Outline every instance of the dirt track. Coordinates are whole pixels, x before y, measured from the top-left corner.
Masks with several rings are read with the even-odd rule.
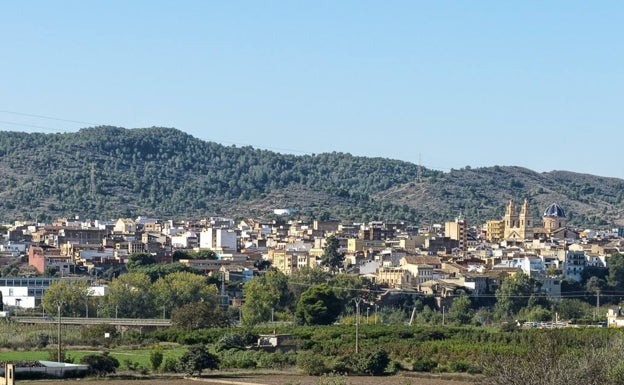
[[[73,383],[85,383],[91,385],[123,385],[129,383],[133,385],[217,385],[315,385],[319,383],[320,377],[307,376],[292,374],[268,374],[260,375],[204,376],[200,378],[188,379],[174,379],[170,378],[162,379],[122,379],[92,379],[47,381],[17,381],[16,385],[25,384],[52,385],[67,385]],[[475,381],[456,379],[447,379],[431,377],[418,377],[398,375],[385,377],[359,376],[353,376],[345,377],[348,385],[474,385]]]

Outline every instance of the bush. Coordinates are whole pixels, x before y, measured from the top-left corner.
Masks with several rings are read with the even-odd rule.
[[[295,353],[291,352],[285,353],[279,352],[271,353],[261,352],[257,356],[257,366],[261,368],[270,369],[282,369],[291,366],[295,366],[297,361],[297,357]]]
[[[199,376],[204,369],[219,369],[219,358],[215,355],[207,351],[206,348],[200,345],[195,345],[188,348],[188,351],[183,354],[178,361],[178,371],[191,375],[196,372],[197,372]]]
[[[102,376],[110,373],[114,373],[119,366],[119,361],[115,358],[109,355],[108,352],[101,354],[92,354],[83,356],[80,362],[89,366],[90,373],[95,375]]]
[[[233,349],[229,350],[221,351],[219,355],[221,363],[221,367],[226,368],[250,369],[257,367],[256,357],[257,355],[266,354],[266,353],[248,350],[238,350]]]
[[[244,337],[239,334],[235,333],[229,333],[222,336],[217,343],[215,349],[217,352],[225,350],[234,349],[244,349],[245,345]]]
[[[438,365],[436,361],[426,358],[420,358],[414,362],[412,366],[412,370],[418,372],[432,372]]]
[[[297,358],[296,362],[298,368],[308,375],[318,376],[322,374],[327,373],[330,371],[327,367],[322,357],[311,351],[302,351],[297,354]]]
[[[400,365],[399,363],[395,361],[391,361],[386,368],[385,371],[386,374],[397,374],[400,369]]]
[[[376,351],[360,353],[346,357],[339,361],[335,369],[341,372],[343,371],[349,374],[366,375],[383,375],[390,362],[390,360],[387,352],[383,350]]]
[[[40,349],[46,348],[49,343],[50,337],[50,335],[46,333],[40,332],[41,333],[37,333],[36,337],[37,343],[37,347]]]
[[[348,383],[347,379],[346,377],[341,375],[337,375],[333,373],[328,373],[330,374],[323,374],[317,383],[317,385],[347,385]]]
[[[73,363],[75,359],[68,354],[67,354],[65,350],[61,350],[60,362],[67,363]],[[58,361],[58,349],[49,349],[47,353],[49,362],[50,361]]]
[[[98,346],[101,344],[110,344],[111,341],[115,340],[119,337],[119,333],[114,325],[106,324],[96,324],[94,325],[84,326],[80,329],[80,333],[81,337],[84,341],[89,341],[92,346]],[[107,334],[110,338],[105,338]]]
[[[163,365],[162,368],[163,372],[170,373],[177,373],[177,367],[178,363],[176,359],[170,357],[165,360]]]
[[[468,363],[460,360],[461,361],[454,361],[449,363],[449,370],[452,372],[466,372],[470,371],[471,367],[472,366]]]
[[[161,348],[159,347],[155,347],[150,353],[150,361],[152,369],[152,370],[157,371],[160,367],[163,361],[164,356]]]

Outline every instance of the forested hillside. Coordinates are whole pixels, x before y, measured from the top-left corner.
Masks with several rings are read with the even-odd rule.
[[[624,181],[566,172],[538,173],[514,167],[454,170],[448,173],[422,168],[419,181],[417,164],[388,159],[359,157],[341,153],[295,156],[247,147],[226,146],[197,139],[178,130],[169,128],[126,129],[114,127],[85,128],[76,133],[55,134],[0,132],[0,220],[25,219],[47,220],[60,216],[78,215],[91,218],[111,218],[142,215],[170,218],[197,218],[218,215],[268,217],[274,208],[291,208],[304,217],[329,217],[350,220],[399,220],[413,222],[451,220],[461,210],[476,221],[500,215],[507,200],[529,198],[534,205],[536,217],[549,202],[556,201],[566,208],[574,220],[607,224],[620,219]]]

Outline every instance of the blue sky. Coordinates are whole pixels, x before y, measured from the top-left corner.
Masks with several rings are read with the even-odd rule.
[[[296,154],[331,152],[400,159],[443,171],[468,166],[518,165],[538,171],[565,170],[624,178],[620,152],[624,142],[624,75],[624,2],[618,1],[314,1],[57,1],[3,2],[0,6],[0,74],[0,131],[72,132],[89,125],[114,125],[130,128],[156,126],[176,127],[196,137],[229,145],[245,145]]]

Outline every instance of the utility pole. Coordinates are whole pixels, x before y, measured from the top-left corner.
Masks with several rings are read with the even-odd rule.
[[[57,360],[58,362],[62,362],[61,357],[62,353],[61,342],[61,304],[60,302],[56,305],[58,305],[58,314],[57,335],[58,346],[57,351]]]
[[[363,299],[358,297],[353,299],[356,305],[356,309],[355,324],[356,328],[355,341],[355,353],[358,354],[359,352],[359,313],[360,315],[359,305],[362,300]]]

